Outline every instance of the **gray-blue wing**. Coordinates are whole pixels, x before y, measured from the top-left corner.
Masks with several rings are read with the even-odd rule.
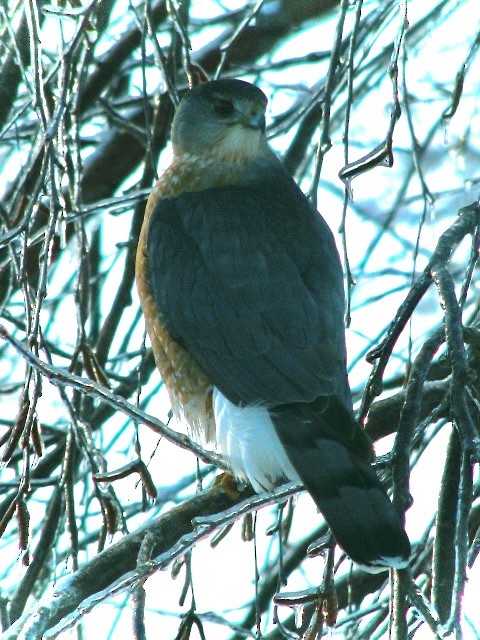
[[[269,179],[254,180],[236,186],[185,193],[175,198],[161,200],[156,206],[148,234],[149,281],[156,304],[163,315],[172,336],[185,347],[224,395],[237,404],[262,403],[271,406],[293,402],[309,402],[320,396],[338,395],[349,408],[350,399],[345,370],[345,353],[343,319],[344,308],[342,270],[332,235],[325,222],[292,180],[283,171]]]
[[[158,202],[148,235],[149,278],[154,299],[173,337],[186,348],[220,391],[235,404],[265,403],[287,455],[333,531],[335,537],[350,557],[371,570],[406,566],[410,551],[409,541],[396,512],[369,462],[373,453],[368,439],[353,418],[345,366],[342,272],[332,235],[324,221],[286,174],[273,177],[224,188],[191,193]]]

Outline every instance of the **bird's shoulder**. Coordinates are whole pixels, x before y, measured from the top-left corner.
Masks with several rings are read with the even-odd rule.
[[[246,214],[253,209],[263,214],[265,222],[273,222],[277,227],[284,226],[293,238],[306,234],[305,240],[315,241],[319,233],[333,248],[334,242],[330,229],[270,148],[247,161],[219,162],[214,155],[197,156],[186,154],[175,158],[157,182],[152,191],[147,204],[144,224],[149,226],[154,216],[158,218],[175,208],[177,216],[185,211],[194,209],[199,212],[206,208],[212,213],[228,217],[230,210],[226,207],[218,207],[224,197],[230,206]]]
[[[151,257],[158,265],[161,260],[159,251],[165,255],[164,265],[177,252],[181,253],[180,267],[185,270],[188,266],[187,246],[191,249],[191,256],[199,256],[210,265],[210,274],[215,272],[220,282],[243,281],[253,295],[262,282],[271,291],[284,285],[283,279],[294,270],[312,292],[323,300],[327,295],[332,305],[332,298],[338,298],[336,308],[343,309],[343,278],[341,265],[332,232],[322,217],[303,193],[275,155],[271,153],[262,156],[244,166],[218,166],[215,162],[190,156],[177,159],[163,175],[157,184],[147,207],[146,244],[150,244]],[[302,284],[295,275],[297,285]]]

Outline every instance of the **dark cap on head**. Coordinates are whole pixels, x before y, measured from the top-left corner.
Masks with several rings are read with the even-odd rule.
[[[268,100],[263,91],[256,86],[248,82],[237,79],[220,79],[207,82],[197,85],[184,95],[183,99],[187,99],[192,96],[199,96],[207,98],[217,96],[231,97],[238,100],[262,102],[266,105]]]

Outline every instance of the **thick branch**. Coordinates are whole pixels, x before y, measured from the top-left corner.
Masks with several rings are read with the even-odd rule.
[[[135,532],[129,535],[99,554],[80,568],[77,572],[57,584],[54,593],[49,593],[44,600],[31,609],[4,633],[1,640],[14,640],[25,626],[42,611],[43,631],[52,627],[74,611],[84,601],[93,595],[111,587],[113,583],[135,569],[141,544],[146,535],[152,536],[153,542],[152,557],[156,557],[173,547],[182,537],[193,532],[192,520],[199,516],[203,517],[223,511],[239,503],[249,495],[248,490],[235,498],[225,492],[221,485],[215,485],[210,489],[185,502],[181,505],[147,523]]]

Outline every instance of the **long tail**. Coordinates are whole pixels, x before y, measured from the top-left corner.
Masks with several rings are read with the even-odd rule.
[[[348,411],[336,402],[326,410],[323,402],[321,412],[312,405],[294,404],[276,408],[271,414],[277,432],[291,462],[330,527],[337,542],[350,558],[370,572],[378,572],[390,567],[401,568],[407,566],[410,553],[410,542],[397,514],[370,462],[371,445]],[[345,438],[347,432],[351,437]]]

